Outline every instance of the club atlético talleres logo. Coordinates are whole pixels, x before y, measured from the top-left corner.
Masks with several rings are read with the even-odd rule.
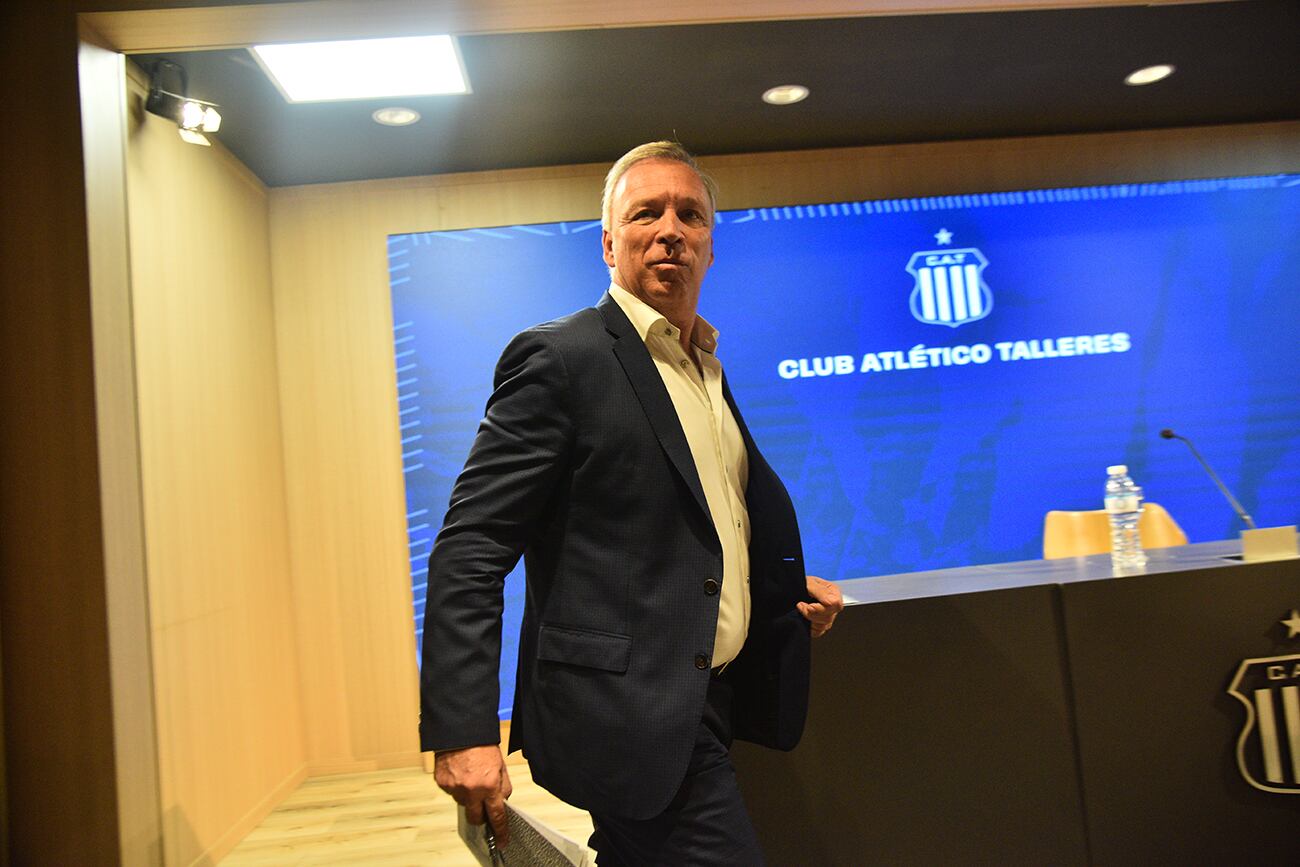
[[[951,248],[953,233],[942,227],[934,236],[941,249],[918,251],[911,256],[906,269],[916,279],[910,298],[911,312],[916,319],[927,324],[945,325],[953,328],[987,317],[993,306],[992,294],[982,276],[988,261],[981,251],[975,248]]]
[[[1280,794],[1300,794],[1300,653],[1263,658],[1243,659],[1227,691],[1245,707],[1245,722],[1237,740],[1236,754],[1239,770],[1245,781],[1257,789]],[[1293,609],[1288,619],[1281,622],[1289,631],[1288,638],[1300,637],[1300,611]]]

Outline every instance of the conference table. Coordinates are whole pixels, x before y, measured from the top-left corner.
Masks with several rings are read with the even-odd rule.
[[[732,750],[742,790],[771,864],[881,865],[944,864],[1121,865],[1300,864],[1300,723],[1278,699],[1267,748],[1260,702],[1300,683],[1300,559],[1242,563],[1240,542],[1227,540],[1147,551],[1150,562],[1137,574],[1113,576],[1109,555],[967,567],[843,581],[846,608],[829,634],[814,642],[809,718],[801,744],[788,754],[739,743]]]

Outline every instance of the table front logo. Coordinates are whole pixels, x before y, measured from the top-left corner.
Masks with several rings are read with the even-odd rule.
[[[989,261],[977,248],[946,248],[913,253],[905,270],[913,275],[915,282],[910,298],[910,308],[913,316],[921,322],[955,327],[987,317],[993,306],[992,293],[981,277]],[[952,233],[944,228],[934,235],[940,246],[951,244]]]
[[[1263,791],[1286,794],[1300,794],[1300,653],[1270,657],[1246,659],[1242,661],[1227,691],[1246,708],[1246,720],[1237,740],[1236,751],[1237,763],[1243,779],[1252,786]],[[1290,619],[1281,622],[1290,630],[1289,638],[1300,635],[1300,613],[1293,610]]]

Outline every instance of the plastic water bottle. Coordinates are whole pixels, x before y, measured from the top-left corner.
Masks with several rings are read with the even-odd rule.
[[[1126,464],[1107,467],[1108,478],[1106,482],[1104,502],[1110,525],[1112,548],[1112,565],[1117,570],[1130,570],[1144,566],[1148,560],[1142,550],[1138,527],[1142,506],[1142,489],[1130,478]]]

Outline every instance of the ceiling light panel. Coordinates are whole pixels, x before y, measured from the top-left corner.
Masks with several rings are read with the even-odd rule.
[[[468,93],[470,89],[454,38],[447,35],[256,46],[248,49],[289,102],[313,102],[442,94]]]

